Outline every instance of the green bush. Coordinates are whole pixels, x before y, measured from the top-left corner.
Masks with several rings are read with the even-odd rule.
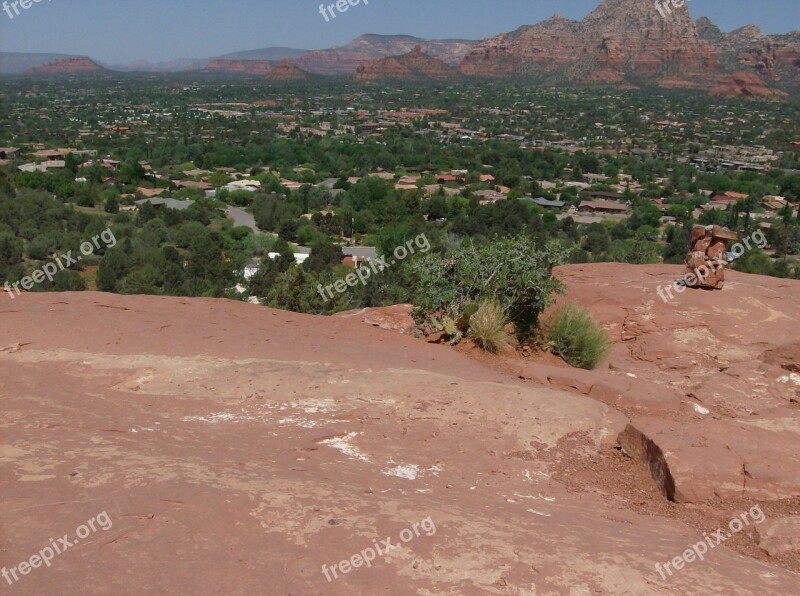
[[[772,275],[773,265],[772,259],[762,249],[757,249],[747,252],[733,263],[732,268],[739,272],[765,275]]]
[[[588,311],[580,305],[568,304],[559,309],[550,316],[545,326],[545,337],[552,351],[560,356],[568,363],[573,366],[590,370],[596,368],[610,353],[613,343],[604,329],[593,319]]]
[[[469,303],[479,303],[491,300],[497,301],[520,332],[524,333],[534,329],[539,315],[550,303],[552,294],[562,292],[562,284],[551,276],[553,266],[560,264],[570,255],[560,243],[551,243],[543,250],[537,248],[531,238],[513,238],[501,238],[480,246],[470,243],[445,253],[429,253],[411,262],[413,303],[429,314],[441,314],[457,321]]]
[[[500,305],[495,301],[486,301],[480,305],[476,311],[469,317],[469,334],[483,350],[493,353],[497,353],[505,347],[510,347],[514,345],[513,338],[506,329],[507,322],[505,313]]]

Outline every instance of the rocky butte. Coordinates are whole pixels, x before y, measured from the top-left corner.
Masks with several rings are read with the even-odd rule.
[[[274,64],[274,69],[269,74],[267,78],[271,80],[280,81],[299,81],[306,80],[310,77],[309,73],[301,69],[295,64],[287,60],[283,60]]]
[[[609,362],[595,371],[574,370],[559,361],[483,355],[464,341],[459,348],[430,344],[400,332],[414,326],[404,306],[316,318],[233,301],[90,293],[28,294],[0,303],[0,398],[3,404],[0,499],[2,565],[15,565],[104,510],[114,526],[61,555],[49,568],[34,569],[12,588],[28,594],[73,593],[94,585],[115,593],[197,593],[376,594],[795,594],[800,583],[797,531],[800,508],[800,282],[729,272],[722,291],[688,290],[666,304],[655,290],[682,276],[681,266],[571,265],[555,271],[568,287],[566,299],[586,305],[616,342]],[[758,504],[764,522],[750,525],[705,557],[662,579],[656,568]],[[328,582],[322,570],[388,538],[398,546],[381,558]],[[400,544],[401,531],[430,517],[437,531]]]
[[[736,97],[770,99],[784,99],[789,97],[789,94],[779,89],[770,88],[764,83],[763,79],[753,72],[739,72],[723,78],[710,89],[711,95],[721,95],[731,97]]]

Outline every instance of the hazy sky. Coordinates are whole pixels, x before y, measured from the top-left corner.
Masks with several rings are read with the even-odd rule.
[[[319,12],[320,0],[41,0],[11,19],[0,11],[0,51],[9,51],[84,54],[108,63],[120,63],[143,59],[158,61],[185,57],[204,58],[237,51],[274,46],[314,49],[343,44],[364,33],[407,34],[428,38],[455,38],[478,39],[513,30],[521,25],[535,23],[556,13],[579,20],[598,4],[599,0],[370,0],[368,5],[359,4],[327,23]],[[687,0],[693,17],[708,16],[724,30],[728,31],[750,23],[758,24],[766,33],[782,33],[800,29],[800,2],[796,0]]]

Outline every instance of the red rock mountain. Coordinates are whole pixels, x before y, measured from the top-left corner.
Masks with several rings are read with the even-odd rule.
[[[483,41],[471,50],[461,65],[462,72],[469,75],[492,77],[520,74],[536,77],[556,77],[577,82],[619,83],[627,79],[652,82],[666,86],[703,86],[717,71],[717,55],[712,45],[700,38],[686,6],[673,9],[673,13],[666,18],[660,15],[652,0],[604,0],[598,8],[581,21],[572,21],[557,15],[537,25],[523,27],[513,32]]]
[[[352,75],[360,65],[383,58],[402,55],[411,52],[419,44],[422,52],[451,66],[457,66],[469,51],[478,42],[463,40],[425,40],[410,36],[364,35],[343,46],[324,50],[313,51],[289,59],[303,69],[312,73],[334,75]]]
[[[439,60],[422,53],[421,45],[417,45],[412,52],[400,56],[371,61],[358,67],[354,79],[361,81],[374,81],[391,79],[395,80],[400,79],[407,81],[435,80],[439,81],[456,79],[461,75],[456,69]]]
[[[103,73],[108,71],[100,66],[88,57],[72,57],[68,58],[58,59],[40,66],[31,68],[25,71],[25,75],[55,75],[68,74]]]

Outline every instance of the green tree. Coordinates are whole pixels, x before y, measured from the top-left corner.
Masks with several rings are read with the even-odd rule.
[[[273,253],[278,253],[279,256],[276,258],[276,262],[279,272],[283,273],[296,264],[296,260],[294,256],[294,252],[290,245],[284,240],[279,238],[274,244],[272,250]]]
[[[115,248],[107,251],[100,263],[96,278],[96,283],[99,290],[105,292],[116,292],[117,290],[119,281],[125,276],[130,267],[127,256],[129,253],[120,248]],[[130,247],[130,242],[126,241],[128,247]]]
[[[342,248],[326,239],[316,242],[311,248],[311,252],[304,264],[304,268],[309,272],[319,273],[333,266],[340,264],[344,257]]]
[[[119,213],[119,202],[117,198],[112,196],[107,199],[105,203],[104,209],[107,213],[114,214]]]
[[[250,294],[259,297],[267,297],[274,286],[278,277],[281,273],[276,261],[266,256],[260,263],[258,270],[249,282],[249,286]]]

